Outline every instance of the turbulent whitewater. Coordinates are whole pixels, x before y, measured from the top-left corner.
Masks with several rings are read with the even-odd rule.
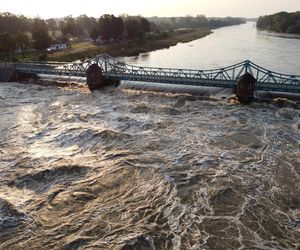
[[[299,105],[283,106],[257,102],[247,106],[219,101],[207,100],[183,94],[167,94],[111,88],[90,94],[85,88],[64,88],[26,84],[6,83],[0,85],[0,249],[158,249],[300,249],[300,114]]]

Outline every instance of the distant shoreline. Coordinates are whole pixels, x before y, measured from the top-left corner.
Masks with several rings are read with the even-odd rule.
[[[136,56],[142,53],[145,53],[161,49],[169,48],[169,47],[177,45],[179,43],[184,43],[199,39],[209,35],[213,32],[208,29],[194,29],[188,30],[175,31],[167,37],[163,39],[142,41],[130,41],[115,43],[99,45],[94,45],[87,42],[75,45],[70,49],[66,51],[57,52],[52,54],[48,54],[47,60],[52,61],[56,61],[69,62],[77,60],[82,60],[93,57],[98,54],[106,53],[114,57]]]
[[[276,33],[277,34],[281,34],[282,37],[295,38],[298,34],[300,37],[300,27],[299,23],[300,19],[300,11],[290,13],[283,11],[270,15],[260,16],[257,21],[256,25],[258,29]]]
[[[271,30],[257,28],[258,31],[263,35],[276,37],[292,39],[300,39],[300,34],[298,35],[299,34],[294,34],[279,32],[275,32]]]

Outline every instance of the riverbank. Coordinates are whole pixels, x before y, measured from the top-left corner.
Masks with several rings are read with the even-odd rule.
[[[47,60],[54,61],[74,61],[79,59],[84,60],[84,59],[93,57],[98,54],[106,53],[110,55],[115,57],[130,56],[135,56],[144,53],[154,51],[160,49],[168,48],[175,45],[179,43],[184,43],[192,41],[198,39],[202,38],[212,33],[209,29],[195,29],[191,30],[182,30],[173,32],[168,34],[168,36],[162,39],[141,41],[129,41],[117,43],[100,45],[94,45],[89,42],[85,42],[74,44],[70,49],[52,54],[48,54]]]
[[[273,32],[287,34],[300,34],[300,27],[299,23],[300,19],[300,13],[299,11],[290,13],[282,11],[271,15],[262,16],[258,18],[257,23],[257,28],[268,31]]]

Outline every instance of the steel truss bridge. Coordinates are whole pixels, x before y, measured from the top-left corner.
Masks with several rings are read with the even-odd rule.
[[[93,64],[97,64],[102,70],[103,77],[108,80],[123,80],[149,82],[154,82],[185,85],[204,86],[228,88],[236,88],[236,80],[247,72],[253,75],[257,79],[256,90],[260,90],[282,92],[289,92],[300,93],[300,75],[292,75],[277,73],[266,69],[255,64],[250,61],[244,61],[240,63],[223,68],[208,70],[175,69],[169,68],[143,67],[128,65],[106,54],[103,54],[81,63],[22,63],[11,64],[10,66],[23,73],[44,74],[71,76],[85,77],[87,69]]]

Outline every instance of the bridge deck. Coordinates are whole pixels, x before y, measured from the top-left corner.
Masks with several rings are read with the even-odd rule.
[[[223,68],[210,70],[201,70],[179,69],[166,68],[144,67],[133,66],[121,62],[107,55],[101,55],[81,63],[21,63],[6,65],[6,67],[13,67],[18,71],[26,73],[45,74],[86,77],[86,71],[91,65],[96,64],[102,69],[103,75],[106,79],[128,80],[133,81],[156,82],[174,84],[178,84],[200,86],[206,86],[228,88],[235,88],[237,79],[247,72],[253,75],[257,80],[256,89],[259,90],[300,93],[300,76],[277,73],[261,67],[249,61],[245,61],[240,63]]]

